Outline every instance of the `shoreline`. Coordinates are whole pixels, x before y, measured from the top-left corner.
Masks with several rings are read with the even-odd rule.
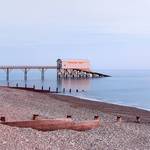
[[[126,121],[135,120],[133,119],[137,116],[140,116],[142,121],[142,123],[150,123],[150,111],[148,110],[143,109],[135,107],[130,106],[126,106],[122,105],[109,103],[100,101],[93,101],[89,99],[85,99],[73,96],[67,95],[54,94],[50,94],[52,98],[53,96],[56,100],[61,101],[67,102],[72,104],[73,107],[79,107],[92,109],[99,110],[102,112],[117,116],[120,115],[122,116],[125,121]]]
[[[66,94],[60,93],[62,94],[58,94],[56,95],[68,96],[78,98],[82,100],[85,100],[95,102],[100,102],[101,103],[102,102],[103,103],[115,105],[119,106],[123,106],[133,108],[142,109],[140,110],[150,111],[150,109],[146,108],[148,109],[142,107],[134,106],[127,105],[123,104],[116,103],[106,102],[100,99],[93,98],[81,96],[78,96]]]
[[[146,108],[148,109],[142,107],[134,106],[127,105],[123,104],[115,103],[107,102],[100,99],[93,98],[89,97],[80,96],[68,94],[66,94],[60,93],[62,94],[58,94],[56,95],[67,96],[78,98],[82,100],[85,100],[95,102],[100,102],[101,103],[102,102],[103,103],[115,105],[119,106],[123,106],[127,107],[140,109],[148,111],[150,111],[150,109]]]

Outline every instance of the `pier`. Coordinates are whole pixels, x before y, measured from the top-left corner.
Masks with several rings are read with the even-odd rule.
[[[27,81],[28,77],[29,76],[27,76],[29,71],[32,70],[39,70],[41,73],[41,80],[43,81],[45,76],[45,72],[49,69],[57,69],[57,66],[0,66],[0,70],[4,70],[6,73],[6,80],[9,81],[10,72],[13,70],[22,70],[24,73],[24,80]]]
[[[57,62],[57,74],[58,78],[98,78],[105,77],[109,77],[111,76],[100,73],[92,71],[91,68],[90,62],[88,60],[78,59],[66,60],[58,59]]]
[[[0,66],[0,70],[4,70],[6,74],[6,81],[9,81],[10,73],[13,70],[22,70],[24,73],[24,80],[27,81],[28,77],[28,72],[31,70],[39,70],[41,73],[41,80],[43,81],[45,78],[45,72],[48,70],[53,69],[57,70],[57,78],[94,78],[109,77],[111,76],[107,75],[104,74],[91,71],[90,66],[90,62],[86,60],[66,60],[58,59],[57,61],[57,65],[55,66],[48,65],[46,66]]]

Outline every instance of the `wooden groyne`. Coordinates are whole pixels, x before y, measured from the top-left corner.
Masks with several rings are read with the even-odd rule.
[[[84,131],[98,128],[100,125],[100,120],[98,116],[94,117],[94,120],[88,120],[77,122],[73,120],[72,119],[71,117],[63,118],[50,119],[40,118],[38,120],[37,116],[34,115],[33,118],[33,120],[17,121],[6,122],[6,120],[4,116],[0,118],[1,121],[0,124],[14,127],[25,128],[30,128],[35,129],[41,131],[52,131],[65,129],[79,131]]]
[[[35,92],[46,93],[60,93],[57,87],[56,90],[51,90],[50,88],[46,90],[47,89],[44,89],[42,85],[41,89],[37,89],[33,87],[34,88],[30,87],[21,87],[9,86],[9,88],[14,89],[24,90],[29,91]]]

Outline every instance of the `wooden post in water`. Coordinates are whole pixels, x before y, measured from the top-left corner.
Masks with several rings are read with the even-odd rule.
[[[35,89],[35,85],[33,85],[33,89]]]
[[[71,89],[69,89],[70,94],[71,93]]]
[[[25,82],[25,88],[27,88],[27,84]]]
[[[18,82],[16,85],[17,89],[18,87]]]
[[[56,89],[56,93],[58,93],[58,86]]]

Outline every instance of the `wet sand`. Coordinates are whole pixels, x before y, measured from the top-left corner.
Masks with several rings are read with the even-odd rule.
[[[42,150],[50,149],[63,150],[65,149],[70,150],[96,150],[107,149],[111,150],[115,149],[121,150],[130,149],[134,150],[135,149],[147,150],[150,149],[150,112],[145,110],[129,107],[110,104],[105,103],[101,102],[93,102],[69,96],[64,96],[52,94],[41,93],[29,91],[0,87],[0,115],[6,117],[6,121],[21,120],[28,120],[32,118],[32,114],[38,114],[45,117],[50,118],[61,118],[71,115],[75,121],[84,120],[91,120],[95,115],[99,115],[101,120],[101,126],[97,129],[89,130],[91,131],[80,132],[68,130],[61,130],[57,131],[45,132],[38,131],[31,129],[26,129],[6,126],[4,125],[0,125],[0,149],[23,150],[37,149]],[[121,124],[116,122],[116,117],[121,115],[123,119]],[[141,123],[136,123],[136,116],[140,116],[141,120]]]

